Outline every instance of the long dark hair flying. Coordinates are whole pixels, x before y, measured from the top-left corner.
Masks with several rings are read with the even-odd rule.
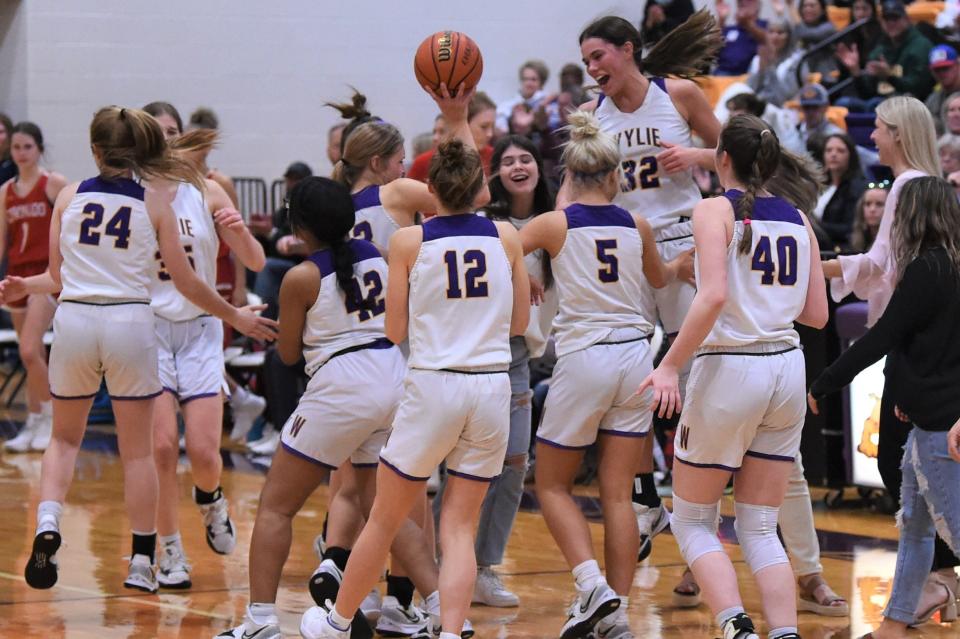
[[[494,148],[491,161],[491,177],[488,182],[491,198],[487,206],[483,210],[490,219],[507,220],[512,214],[512,196],[500,180],[499,171],[503,155],[511,146],[522,149],[533,157],[538,170],[538,181],[534,191],[532,217],[555,209],[555,195],[544,173],[543,158],[536,145],[528,137],[513,134],[501,137]],[[544,250],[541,255],[541,265],[544,275],[544,288],[550,288],[553,283],[553,275],[549,256]]]
[[[644,55],[641,35],[634,25],[620,17],[608,16],[595,20],[582,31],[579,38],[580,45],[588,38],[598,38],[619,47],[629,42],[633,44],[635,62],[640,72],[648,76],[675,77],[689,79],[707,74],[724,43],[721,30],[712,14],[705,10],[699,10],[664,36]]]

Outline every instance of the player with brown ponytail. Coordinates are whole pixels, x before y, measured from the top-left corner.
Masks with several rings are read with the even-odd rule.
[[[797,459],[805,412],[805,364],[794,322],[822,329],[828,319],[826,292],[818,246],[807,217],[786,200],[768,193],[763,184],[774,176],[782,162],[792,172],[795,160],[781,150],[777,137],[763,121],[751,115],[736,116],[722,129],[715,162],[725,194],[699,203],[694,209],[693,226],[697,265],[697,293],[675,341],[657,369],[639,387],[653,389],[653,408],[666,417],[683,408],[675,442],[674,495],[671,529],[726,639],[756,639],[753,621],[745,614],[735,571],[717,536],[719,501],[733,472],[737,535],[747,564],[752,570],[761,593],[770,638],[798,638],[796,595],[792,569],[776,533],[779,511]],[[678,371],[695,355],[684,405],[681,401]]]

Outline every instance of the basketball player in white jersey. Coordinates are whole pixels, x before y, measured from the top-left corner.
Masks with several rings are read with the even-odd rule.
[[[434,468],[445,459],[449,475],[440,528],[440,544],[443,560],[440,575],[441,592],[427,597],[433,630],[443,639],[460,638],[472,596],[476,570],[474,543],[477,517],[489,483],[502,469],[509,427],[510,384],[507,372],[511,359],[509,337],[524,333],[529,315],[529,282],[517,233],[508,222],[495,222],[473,214],[475,205],[488,199],[479,153],[459,140],[442,143],[430,165],[430,185],[439,215],[422,226],[399,230],[391,240],[386,334],[396,344],[409,336],[410,352],[404,397],[393,423],[393,432],[381,455],[376,499],[369,519],[353,549],[335,604],[311,608],[304,614],[300,629],[303,637],[349,638],[351,618],[379,575],[389,547]],[[466,101],[454,99],[460,113],[448,118],[453,128],[466,125]],[[439,602],[439,615],[432,614]]]
[[[180,536],[178,518],[179,483],[177,469],[180,451],[177,415],[178,408],[184,418],[186,451],[194,484],[192,495],[201,512],[208,546],[219,554],[229,554],[235,546],[236,534],[220,484],[222,465],[220,446],[223,416],[223,324],[212,318],[177,291],[158,253],[151,283],[151,306],[155,312],[161,385],[165,392],[157,401],[154,413],[154,450],[159,482],[158,530],[160,547],[157,580],[161,588],[184,589],[191,587],[190,569]],[[193,268],[208,286],[216,288],[217,259],[220,242],[225,242],[244,267],[256,271],[262,269],[265,261],[263,248],[249,232],[225,190],[215,181],[205,177],[203,192],[190,184],[180,184],[172,206],[176,215],[181,243]],[[150,103],[143,108],[157,118],[168,142],[182,157],[207,152],[218,140],[214,129],[196,129],[181,136],[177,123],[180,119],[165,112],[175,108],[167,103]]]
[[[53,401],[53,437],[43,459],[37,534],[25,571],[26,583],[35,588],[51,588],[58,579],[55,555],[61,542],[59,521],[92,401],[105,377],[116,418],[119,450],[124,468],[125,500],[134,537],[126,587],[155,592],[157,585],[152,568],[156,536],[157,477],[152,452],[152,415],[155,398],[161,393],[153,312],[149,305],[150,276],[157,246],[178,289],[192,302],[255,338],[273,338],[272,321],[259,318],[250,310],[230,307],[193,272],[181,247],[171,205],[180,179],[200,185],[201,177],[188,164],[171,153],[155,120],[143,111],[107,106],[96,113],[90,128],[91,145],[101,175],[65,188],[57,198],[51,224],[49,272],[26,279],[7,279],[3,296],[17,297],[26,292],[61,292],[61,304],[56,313],[50,363],[50,384]],[[133,174],[142,177],[141,184],[131,180]]]
[[[306,260],[286,273],[280,293],[280,335],[277,348],[284,362],[293,365],[303,357],[310,380],[296,410],[282,430],[282,444],[276,453],[262,491],[250,548],[250,601],[243,624],[217,637],[272,639],[281,637],[275,602],[282,568],[290,549],[293,517],[330,471],[347,464],[354,468],[365,516],[373,502],[378,459],[402,394],[406,365],[401,352],[383,335],[387,266],[376,247],[362,239],[346,239],[355,222],[353,203],[346,187],[328,178],[306,177],[289,194],[290,226],[311,251]],[[398,557],[411,567],[415,581],[428,592],[436,590],[436,568],[418,527],[410,525],[393,546]],[[310,581],[314,598],[334,599],[350,551],[341,549],[323,561],[319,572],[326,580]]]
[[[600,131],[600,122],[589,112],[579,111],[570,115],[570,140],[563,152],[570,203],[565,209],[536,216],[520,232],[525,253],[543,249],[550,255],[554,278],[559,294],[559,313],[553,322],[558,357],[537,438],[536,490],[545,520],[572,570],[579,595],[559,635],[563,638],[587,636],[602,618],[602,637],[631,637],[625,614],[639,546],[638,524],[631,503],[631,482],[644,437],[648,437],[653,416],[641,409],[645,401],[635,393],[637,385],[653,368],[649,342],[654,325],[643,313],[643,291],[648,284],[658,289],[676,280],[682,269],[692,278],[692,256],[685,254],[665,265],[655,249],[653,230],[647,221],[611,203],[619,191],[621,155],[615,138]],[[571,496],[571,488],[586,448],[600,440],[599,479],[604,520],[607,584],[595,559],[587,521]]]
[[[640,392],[653,387],[653,407],[666,417],[683,408],[675,441],[672,531],[726,639],[756,639],[754,625],[744,611],[734,568],[717,537],[719,501],[733,472],[737,537],[745,560],[758,582],[770,639],[798,638],[795,582],[788,558],[777,536],[777,516],[798,451],[805,412],[805,363],[793,322],[823,328],[828,316],[825,285],[817,242],[806,216],[786,201],[763,190],[763,186],[781,165],[797,165],[798,160],[782,151],[775,133],[759,118],[743,115],[734,117],[722,130],[715,163],[725,194],[698,204],[694,212],[698,291],[679,334],[656,371],[640,385]],[[678,372],[695,354],[684,404],[680,399]],[[815,179],[799,170],[800,179]]]
[[[701,11],[664,37],[643,57],[639,31],[626,20],[611,16],[593,21],[580,35],[581,54],[589,75],[598,82],[602,94],[582,108],[594,111],[604,132],[616,137],[622,156],[623,177],[620,193],[615,202],[632,213],[644,216],[653,228],[657,249],[665,261],[693,248],[690,214],[701,197],[691,171],[695,164],[713,170],[713,152],[720,126],[700,88],[689,78],[700,75],[723,43],[712,16]],[[634,490],[634,504],[641,530],[640,561],[651,552],[651,539],[669,525],[669,512],[661,504],[653,479],[652,438],[646,441]],[[677,281],[658,290],[645,288],[645,315],[655,324],[659,321],[668,339],[674,338],[692,301],[695,289],[689,282]],[[692,148],[695,133],[708,149]]]

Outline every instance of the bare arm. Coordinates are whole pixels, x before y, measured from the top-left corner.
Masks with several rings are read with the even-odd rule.
[[[519,235],[509,222],[496,222],[499,234],[511,265],[512,273],[513,297],[513,309],[511,319],[510,336],[522,336],[526,331],[530,316],[530,287],[529,278],[523,258],[524,254]]]
[[[800,315],[796,318],[797,322],[814,328],[821,329],[826,325],[829,317],[825,279],[819,251],[819,246],[809,221],[805,215],[801,213],[810,241],[810,266],[809,279],[806,299],[804,307]]]
[[[307,313],[317,298],[321,284],[317,267],[312,262],[306,261],[289,270],[283,278],[279,294],[279,335],[277,343],[277,351],[282,361],[289,366],[296,364],[302,356],[302,337]]]
[[[677,336],[663,360],[654,372],[643,381],[637,392],[643,391],[650,386],[653,390],[653,408],[660,407],[659,416],[668,418],[681,410],[682,406],[679,389],[679,371],[690,358],[709,333],[726,303],[727,287],[726,256],[733,216],[730,204],[721,198],[715,198],[697,203],[693,216],[694,236],[701,267],[701,281],[693,302]]]
[[[163,261],[178,291],[194,304],[229,323],[239,331],[254,338],[271,340],[276,337],[274,330],[277,322],[259,317],[249,308],[235,308],[221,298],[219,294],[203,282],[192,268],[180,243],[175,214],[171,205],[176,189],[162,183],[158,185],[146,184],[145,203],[157,233],[158,247]]]
[[[457,96],[451,98],[445,84],[441,84],[439,93],[431,91],[425,87],[437,103],[448,124],[448,138],[461,140],[465,145],[479,152],[472,134],[467,117],[469,104],[476,92],[475,87],[468,91],[460,91]],[[474,201],[474,206],[478,208],[483,206],[490,201],[490,194],[486,181]]]
[[[252,235],[243,220],[242,216],[234,207],[226,191],[215,181],[207,179],[205,198],[210,212],[214,218],[219,236],[230,248],[236,257],[235,263],[239,263],[241,274],[244,267],[254,271],[261,271],[265,264],[265,256],[262,245]],[[243,280],[238,280],[239,285]]]
[[[648,222],[640,216],[634,215],[634,219],[641,238],[643,250],[642,255],[642,264],[644,275],[654,288],[662,288],[676,279],[678,272],[678,263],[676,259],[665,264],[656,248],[655,237],[652,228]]]
[[[395,220],[401,227],[412,226],[415,222],[416,212],[432,211],[436,210],[437,203],[424,182],[407,178],[399,178],[380,187],[381,201],[384,207],[392,215],[401,217]]]
[[[422,240],[422,230],[419,226],[397,230],[391,237],[389,244],[389,269],[386,302],[385,333],[387,338],[396,344],[402,343],[407,336],[409,317],[409,273],[419,251]]]
[[[672,157],[671,148],[658,155],[658,159],[667,171],[686,169],[694,163],[710,171],[715,170],[715,148],[717,144],[721,127],[701,89],[691,80],[668,80],[668,90],[678,110],[687,121],[691,129],[703,142],[706,148],[693,148],[673,147],[678,151],[682,150],[686,152],[683,164],[677,167],[670,163]]]
[[[566,218],[563,211],[553,211],[535,217],[527,223],[519,233],[523,254],[528,254],[538,249],[544,249],[552,258],[557,256],[561,250],[566,238]]]
[[[7,213],[5,204],[7,191],[12,183],[12,179],[0,186],[0,263],[5,258],[7,250],[7,236],[8,232],[7,223]]]
[[[48,258],[48,270],[56,291],[61,290],[62,286],[60,273],[62,262],[62,254],[60,248],[60,241],[62,214],[76,194],[79,187],[79,182],[61,189],[55,202],[51,219]]]

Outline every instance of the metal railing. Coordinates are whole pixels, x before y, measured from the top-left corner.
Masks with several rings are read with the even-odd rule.
[[[869,19],[863,19],[852,23],[840,31],[820,42],[808,50],[800,60],[795,72],[798,86],[802,87],[806,84],[802,75],[803,64],[808,59],[818,53],[844,39],[851,34],[859,30],[864,26],[869,23]],[[853,82],[855,78],[849,77],[831,86],[827,93],[832,96],[841,91]]]

